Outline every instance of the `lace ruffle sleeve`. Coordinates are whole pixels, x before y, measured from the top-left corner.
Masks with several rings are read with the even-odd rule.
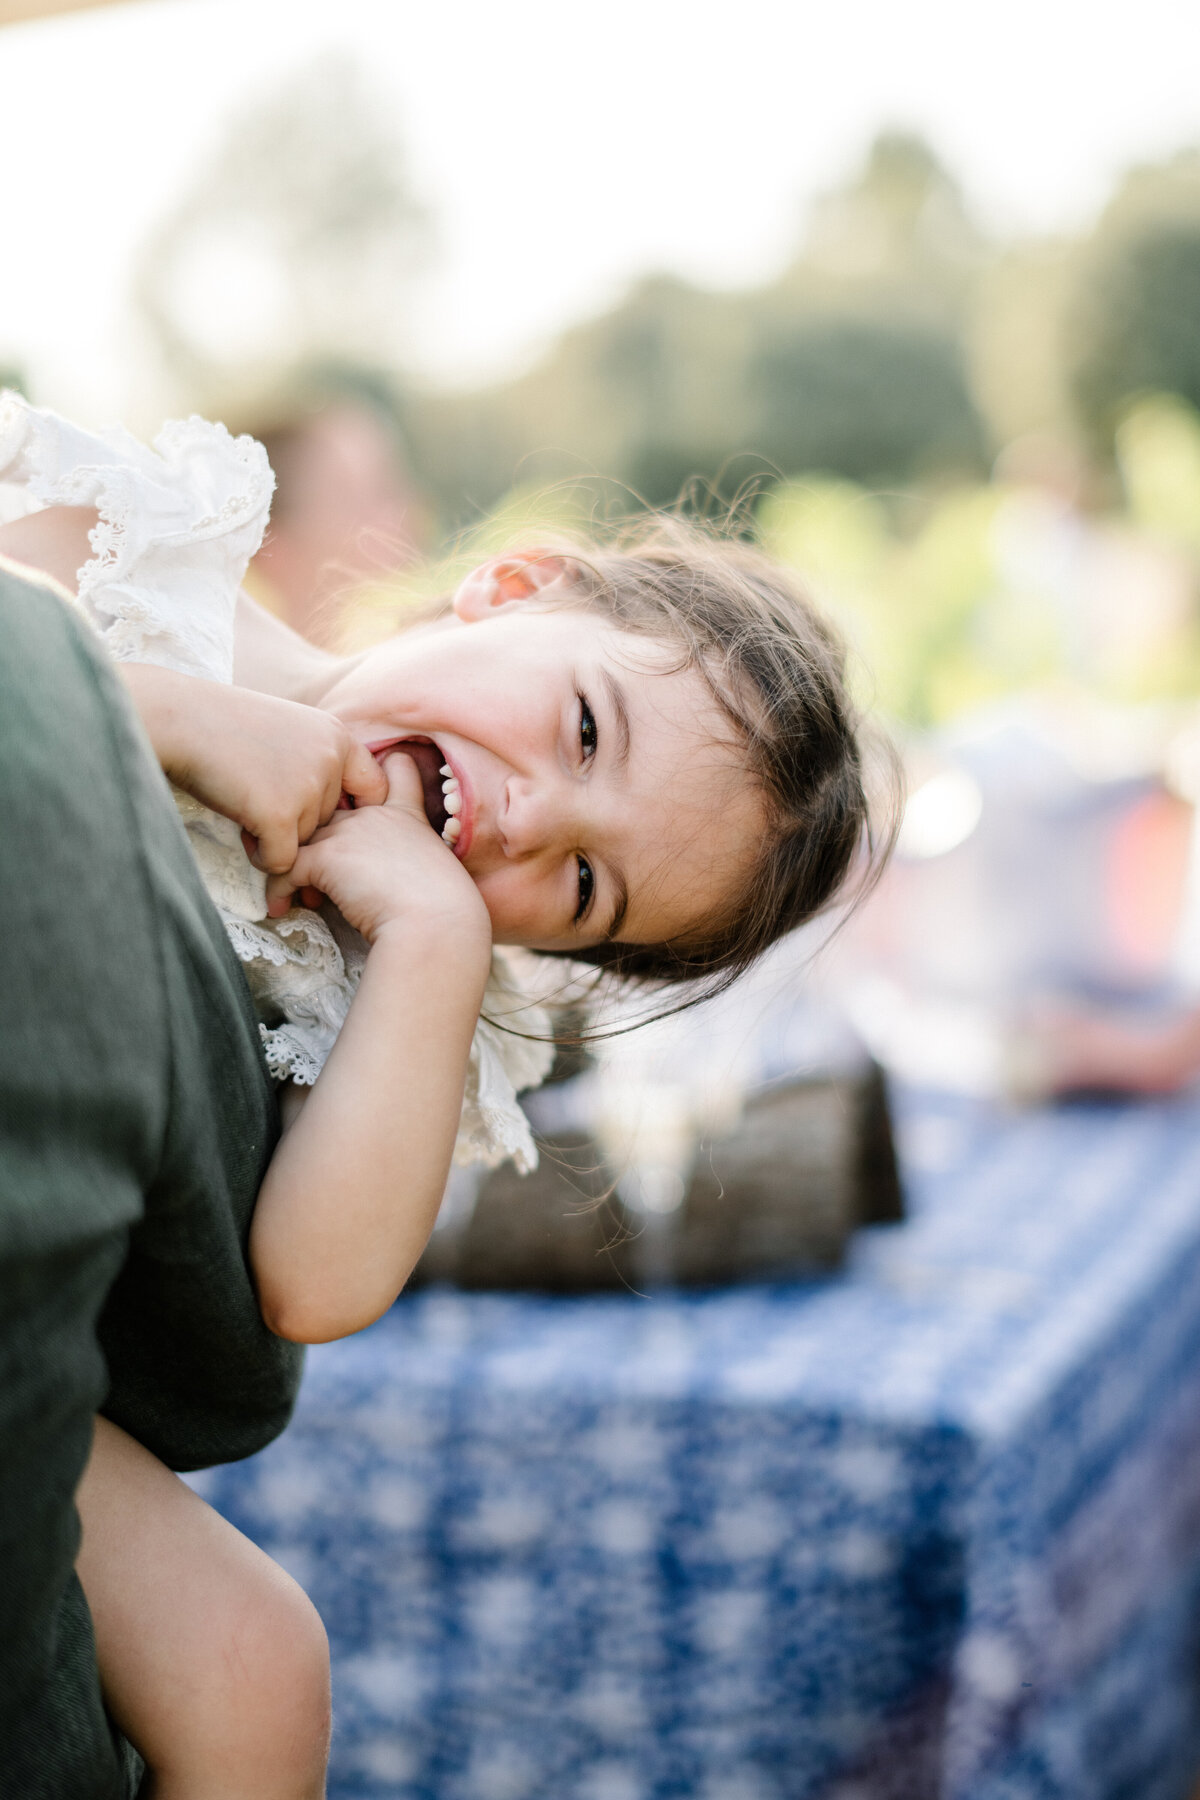
[[[166,424],[150,448],[119,427],[91,433],[8,392],[0,396],[0,481],[19,483],[40,505],[92,506],[100,517],[90,536],[94,556],[79,573],[79,598],[99,628],[114,659],[146,662],[224,682],[231,681],[236,597],[248,563],[262,541],[275,481],[263,447],[249,437],[233,438],[223,425],[195,418]]]

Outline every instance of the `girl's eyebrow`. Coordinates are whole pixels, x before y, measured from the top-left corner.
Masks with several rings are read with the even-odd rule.
[[[628,907],[628,888],[621,871],[612,865],[608,865],[609,878],[614,889],[615,903],[613,913],[605,934],[606,939],[610,941],[614,940],[624,920]]]
[[[626,765],[630,754],[631,732],[628,707],[622,686],[607,666],[602,665],[600,673],[614,721],[616,736],[613,758],[616,768],[623,769]],[[627,883],[621,870],[613,864],[606,863],[608,874],[614,893],[614,907],[605,935],[610,942],[615,939],[627,913],[629,897]]]
[[[601,666],[601,676],[613,714],[617,737],[617,741],[614,753],[617,765],[623,767],[628,760],[631,738],[628,708],[622,687],[607,667]]]

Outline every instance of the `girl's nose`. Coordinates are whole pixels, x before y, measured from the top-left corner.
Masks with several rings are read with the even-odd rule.
[[[515,859],[525,859],[554,848],[560,840],[570,834],[571,809],[565,784],[549,779],[534,779],[514,776],[506,782],[504,807],[499,822],[499,829],[507,855]]]

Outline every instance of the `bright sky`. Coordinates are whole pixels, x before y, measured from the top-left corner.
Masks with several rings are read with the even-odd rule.
[[[0,32],[0,165],[6,170],[0,316],[0,356],[25,363],[40,398],[94,422],[130,407],[130,362],[118,328],[129,256],[216,139],[226,112],[331,47],[354,51],[399,110],[416,186],[437,219],[439,255],[416,308],[411,362],[433,378],[462,382],[506,372],[529,357],[550,332],[609,303],[642,270],[669,268],[706,282],[740,286],[771,274],[794,242],[806,199],[844,177],[882,124],[919,128],[961,178],[984,223],[998,232],[1047,231],[1086,224],[1123,168],[1200,139],[1200,9],[1193,0],[1141,0],[1135,10],[1083,0],[1011,0],[985,8],[951,0],[744,0],[733,8],[708,1],[425,0],[143,0]]]

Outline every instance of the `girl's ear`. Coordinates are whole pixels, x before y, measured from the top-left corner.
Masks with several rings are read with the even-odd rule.
[[[532,598],[542,589],[570,574],[569,558],[539,548],[494,558],[476,568],[461,583],[453,596],[452,605],[455,615],[464,622],[477,622],[507,604]]]

